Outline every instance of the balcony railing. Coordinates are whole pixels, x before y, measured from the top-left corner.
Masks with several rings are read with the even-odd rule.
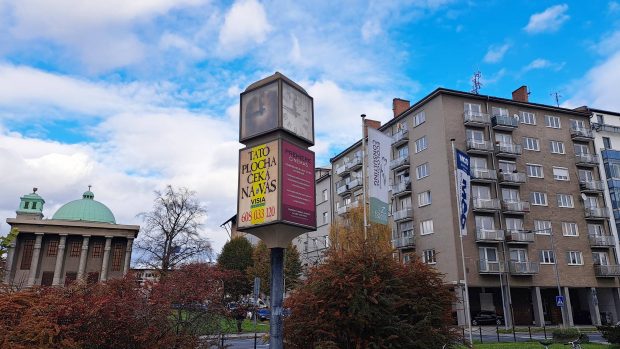
[[[615,244],[615,240],[613,236],[609,235],[599,235],[589,234],[588,236],[589,242],[591,247],[613,247]]]
[[[479,272],[482,274],[498,274],[504,272],[504,266],[503,262],[497,261],[492,261],[480,259],[478,264],[479,268]]]
[[[518,127],[519,123],[519,122],[518,118],[516,118],[508,116],[493,116],[491,119],[493,128],[496,129],[510,131]]]
[[[496,230],[477,228],[476,231],[476,241],[479,242],[499,242],[504,241],[504,231],[502,230]]]
[[[596,192],[596,193],[604,191],[604,185],[602,181],[588,180],[581,180],[579,181],[580,189],[583,192]]]
[[[405,155],[391,161],[390,164],[390,169],[392,170],[396,170],[409,165],[409,156],[407,155]]]
[[[346,169],[350,171],[352,170],[356,170],[356,169],[361,167],[362,165],[362,158],[361,154],[357,154],[351,158],[346,163]]]
[[[474,181],[480,181],[484,182],[493,181],[497,180],[497,174],[495,170],[493,170],[482,168],[476,168],[472,167],[471,170],[471,179]]]
[[[404,236],[396,238],[392,240],[392,244],[395,249],[412,248],[415,246],[415,240],[413,235],[409,236]]]
[[[506,242],[509,243],[533,243],[534,241],[534,235],[531,231],[527,230],[516,230],[510,229],[512,230],[506,230]]]
[[[595,276],[600,277],[613,277],[620,276],[620,265],[594,265]]]
[[[406,129],[402,129],[395,133],[392,137],[392,145],[394,146],[398,146],[407,142],[409,138],[408,135],[408,130],[405,128]]]
[[[539,273],[539,264],[535,262],[509,261],[510,270],[511,275],[531,275]]]
[[[411,179],[407,179],[393,186],[393,195],[396,196],[403,195],[411,192]]]
[[[337,214],[342,215],[346,214],[348,211],[359,206],[359,201],[355,200],[357,201],[353,201],[348,204],[341,206],[337,207],[336,210]]]
[[[571,126],[570,131],[571,137],[573,140],[584,141],[588,141],[593,139],[594,138],[592,130],[585,128],[580,127],[576,128]]]
[[[585,218],[588,219],[605,219],[609,218],[609,214],[607,208],[591,207],[585,207]]]
[[[346,213],[347,211],[347,207],[345,206],[337,206],[336,211],[338,215],[342,215]]]
[[[467,142],[467,146],[466,148],[467,152],[474,153],[485,153],[492,152],[494,149],[493,143],[489,141],[482,141],[470,139],[468,139]]]
[[[506,143],[495,143],[495,149],[497,156],[510,157],[516,157],[522,154],[522,146],[518,144]]]
[[[347,184],[345,180],[341,180],[337,182],[336,183],[336,193],[339,195],[343,195],[347,193],[348,191],[348,189]]]
[[[472,202],[473,204],[473,210],[478,211],[495,211],[500,209],[501,208],[499,199],[491,199],[477,198],[473,198]]]
[[[526,182],[526,175],[525,173],[515,172],[499,172],[499,176],[498,177],[500,184],[511,185],[520,185]]]
[[[479,112],[469,111],[465,111],[463,115],[464,117],[464,124],[468,126],[484,126],[490,124],[490,116],[487,114]]]
[[[409,220],[413,219],[413,209],[411,208],[406,208],[398,211],[394,212],[393,217],[394,221],[398,221]]]
[[[345,164],[341,164],[335,168],[335,171],[336,175],[342,175],[347,172]]]
[[[583,154],[576,154],[576,164],[579,166],[590,166],[594,167],[599,165],[599,159],[598,155],[594,154],[587,154],[581,153]]]
[[[502,210],[507,213],[522,214],[526,214],[524,213],[530,212],[530,206],[529,202],[525,201],[511,201],[503,200],[502,203]]]
[[[349,191],[353,191],[362,187],[363,185],[362,179],[361,176],[355,176],[354,178],[353,176],[347,185]]]

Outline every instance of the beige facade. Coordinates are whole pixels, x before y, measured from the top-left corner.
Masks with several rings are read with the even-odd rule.
[[[392,183],[392,217],[394,246],[402,260],[421,258],[445,274],[446,283],[454,285],[459,297],[463,295],[464,276],[458,230],[452,143],[471,157],[472,175],[472,199],[468,216],[468,234],[463,237],[465,264],[471,311],[491,310],[504,315],[505,322],[523,325],[548,323],[589,324],[620,320],[619,268],[615,248],[617,237],[609,225],[610,213],[603,197],[604,188],[598,166],[600,162],[590,128],[589,113],[527,102],[527,89],[523,87],[513,93],[513,100],[443,89],[438,89],[410,107],[404,100],[394,100],[395,117],[378,129],[393,138]],[[359,142],[332,159],[335,216],[345,215],[348,207],[357,205],[362,192],[355,182],[362,170],[351,166],[362,147]],[[558,287],[567,301],[563,309],[555,305]],[[464,322],[462,304],[456,306],[460,324]]]

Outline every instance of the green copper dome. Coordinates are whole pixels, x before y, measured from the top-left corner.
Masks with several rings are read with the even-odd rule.
[[[116,224],[115,217],[109,208],[103,204],[95,200],[94,199],[94,195],[90,190],[85,192],[84,193],[82,199],[72,201],[64,205],[53,215],[52,219],[78,221],[99,222]]]

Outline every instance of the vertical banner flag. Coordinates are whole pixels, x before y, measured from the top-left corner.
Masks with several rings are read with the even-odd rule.
[[[463,236],[467,235],[466,225],[470,199],[470,159],[468,155],[457,149],[455,154],[456,158],[456,163],[457,189],[456,187],[459,209],[459,220],[460,232]]]
[[[388,159],[390,158],[391,144],[391,138],[375,129],[367,127],[368,137],[367,155],[368,162],[367,166],[368,180],[368,192],[370,204],[370,213],[369,217],[371,222],[387,225],[388,221],[389,183],[388,179],[389,175]]]

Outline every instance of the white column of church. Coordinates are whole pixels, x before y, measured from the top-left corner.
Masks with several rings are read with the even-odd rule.
[[[11,279],[11,275],[14,256],[15,252],[16,242],[14,239],[10,244],[8,249],[6,262],[5,265],[5,269],[4,282],[5,284],[9,284]]]
[[[123,272],[123,276],[124,276],[128,273],[130,265],[131,254],[132,252],[133,238],[128,238],[126,247],[124,263]]]
[[[27,285],[28,288],[34,285],[36,280],[36,276],[39,264],[39,260],[40,252],[42,244],[43,233],[36,233],[36,238],[33,250],[29,274]]]
[[[83,240],[80,257],[78,271],[77,279],[79,280],[83,280],[84,278],[85,269],[86,265],[86,261],[88,253],[89,241],[90,235],[83,235]]]
[[[60,234],[60,239],[58,247],[56,259],[52,285],[55,286],[59,286],[62,274],[61,275],[65,254],[65,250],[67,234]]]
[[[107,279],[108,266],[110,254],[112,237],[110,236],[106,236],[106,241],[104,249],[103,261],[101,269],[101,276],[100,280],[102,281],[106,281]]]

